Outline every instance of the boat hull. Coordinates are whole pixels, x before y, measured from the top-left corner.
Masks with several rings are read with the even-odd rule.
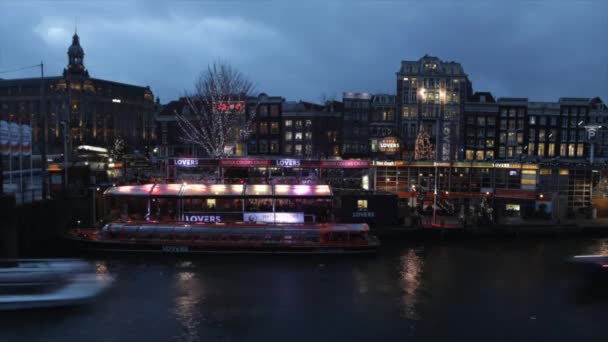
[[[177,254],[354,254],[373,253],[377,251],[379,244],[376,239],[365,245],[332,246],[314,245],[263,244],[256,245],[234,244],[211,245],[197,244],[177,243],[170,241],[160,241],[156,242],[136,241],[131,242],[123,241],[98,241],[71,237],[70,239],[76,246],[80,250],[100,252],[123,252],[132,253],[137,252],[154,253]]]

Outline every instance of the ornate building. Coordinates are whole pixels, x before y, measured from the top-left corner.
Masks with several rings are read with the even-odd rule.
[[[71,45],[68,50],[68,64],[61,76],[44,77],[44,109],[45,121],[41,111],[41,78],[33,78],[0,80],[0,115],[14,119],[20,119],[32,122],[33,132],[33,147],[35,155],[40,153],[42,138],[46,144],[48,153],[58,153],[63,152],[64,134],[73,147],[84,144],[108,147],[118,138],[122,138],[130,149],[143,149],[150,146],[156,138],[154,117],[158,107],[150,88],[99,79],[91,78],[84,64],[84,51],[80,44],[78,35],[74,34]],[[70,129],[64,130],[64,125]]]
[[[396,73],[397,79],[397,91],[396,104],[401,131],[401,136],[405,146],[405,152],[406,158],[411,158],[414,152],[415,140],[422,126],[432,137],[433,145],[438,147],[437,156],[439,160],[448,161],[462,158],[464,154],[458,146],[462,136],[463,125],[461,120],[465,102],[472,93],[472,86],[460,63],[443,61],[436,57],[426,55],[417,61],[402,61],[400,70]]]

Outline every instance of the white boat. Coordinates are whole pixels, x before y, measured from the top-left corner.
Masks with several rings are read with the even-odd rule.
[[[65,259],[13,259],[11,260],[0,260],[0,310],[14,310],[34,308],[75,305],[83,303],[97,296],[110,286],[113,280],[108,274],[97,274],[92,264],[81,260]]]

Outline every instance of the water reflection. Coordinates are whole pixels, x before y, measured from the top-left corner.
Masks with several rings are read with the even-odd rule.
[[[408,249],[407,252],[400,257],[400,286],[403,291],[403,297],[402,299],[404,307],[403,316],[407,319],[416,320],[420,318],[416,310],[417,296],[417,292],[421,285],[421,280],[423,269],[423,259],[416,254],[414,249]]]
[[[181,271],[176,273],[175,280],[175,306],[173,310],[175,317],[182,327],[182,333],[174,339],[181,341],[200,341],[199,331],[199,327],[203,318],[201,310],[201,305],[204,299],[203,292],[203,287],[200,278],[200,276],[190,271]]]

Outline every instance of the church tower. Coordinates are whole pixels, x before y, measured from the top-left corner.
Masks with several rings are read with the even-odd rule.
[[[79,37],[75,31],[72,39],[72,43],[68,49],[67,53],[68,55],[68,65],[66,69],[64,69],[64,76],[69,76],[66,74],[70,74],[70,76],[84,76],[88,79],[88,72],[84,66],[84,51],[80,44]]]

